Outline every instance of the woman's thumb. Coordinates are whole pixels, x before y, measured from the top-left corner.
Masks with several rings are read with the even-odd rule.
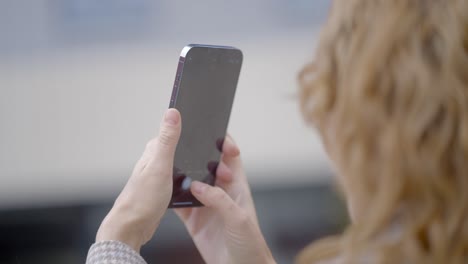
[[[165,164],[170,165],[172,171],[172,166],[177,145],[181,132],[181,117],[179,111],[173,108],[167,110],[161,123],[159,134],[157,138],[150,143],[150,152],[152,152],[152,160],[150,160],[150,163],[155,162],[158,164]]]
[[[234,219],[239,213],[240,208],[238,206],[224,190],[217,186],[213,186],[197,181],[193,181],[191,187],[191,192],[201,203],[207,207],[211,207],[220,213],[222,217],[229,221]]]

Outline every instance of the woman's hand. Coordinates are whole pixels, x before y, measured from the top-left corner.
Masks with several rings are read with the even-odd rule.
[[[217,169],[216,187],[199,182],[193,182],[191,186],[191,192],[206,207],[176,209],[176,212],[185,224],[197,247],[206,263],[234,263],[238,264],[247,263],[274,263],[274,260],[260,230],[249,186],[243,170],[238,148],[232,139],[227,135],[223,145],[223,155],[222,160]]]
[[[142,156],[137,163],[131,176],[123,190],[116,200],[112,208],[101,224],[96,237],[96,242],[110,240],[115,240],[120,241],[128,245],[138,252],[141,246],[150,240],[159,224],[162,217],[166,211],[172,194],[172,183],[173,163],[175,151],[179,139],[181,128],[181,122],[180,113],[175,109],[169,109],[166,113],[160,128],[159,135],[148,143]]]

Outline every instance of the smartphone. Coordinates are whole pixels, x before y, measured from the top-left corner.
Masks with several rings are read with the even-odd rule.
[[[235,47],[191,44],[182,49],[180,56],[169,107],[178,109],[181,115],[182,123],[182,130],[175,154],[173,174],[173,193],[169,208],[203,206],[190,192],[190,185],[193,180],[201,181],[214,186],[216,178],[216,170],[221,158],[222,147],[226,132],[243,59],[243,53]]]

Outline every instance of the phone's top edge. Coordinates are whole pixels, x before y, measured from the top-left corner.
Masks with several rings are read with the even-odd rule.
[[[180,55],[181,57],[185,57],[186,55],[192,47],[191,48],[188,44],[187,46],[185,46],[182,50]]]
[[[182,50],[180,56],[184,58],[189,51],[189,50],[195,47],[213,48],[217,48],[228,49],[238,50],[241,51],[239,49],[231,46],[213,45],[201,44],[187,44]]]
[[[191,47],[205,47],[216,48],[233,49],[238,49],[232,46],[215,45],[203,44],[189,44],[186,46]]]

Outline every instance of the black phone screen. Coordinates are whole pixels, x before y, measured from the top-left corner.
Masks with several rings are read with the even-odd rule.
[[[220,159],[222,146],[228,124],[229,119],[242,62],[242,54],[240,50],[230,47],[198,45],[191,45],[184,48],[180,58],[170,106],[180,110],[182,121],[182,131],[175,155],[173,176],[174,180],[172,201],[169,206],[174,207],[201,206],[201,204],[192,196],[189,188],[192,180],[198,180],[214,186],[216,170]]]

